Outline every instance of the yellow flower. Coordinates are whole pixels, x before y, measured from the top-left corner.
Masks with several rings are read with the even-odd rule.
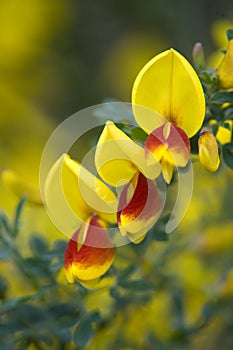
[[[233,87],[233,39],[229,41],[226,53],[222,61],[216,71],[219,77],[219,87],[223,89],[232,89]]]
[[[214,172],[218,169],[220,161],[218,151],[218,147],[217,142],[213,134],[207,130],[204,130],[200,135],[198,142],[199,152],[199,158],[201,163],[207,171]]]
[[[145,157],[144,149],[133,141],[121,130],[115,126],[112,122],[108,121],[105,126],[100,137],[96,148],[95,157],[95,162],[98,173],[106,182],[116,187],[121,189],[119,197],[119,202],[117,212],[117,217],[118,225],[122,235],[127,237],[135,243],[139,243],[145,236],[148,230],[153,224],[158,216],[162,206],[161,198],[155,182],[153,181],[160,173],[161,169],[159,163],[147,164]]]
[[[44,190],[44,198],[46,206],[50,216],[59,228],[66,234],[72,237],[68,244],[65,255],[65,268],[68,282],[73,283],[75,277],[83,284],[95,282],[107,271],[113,262],[115,251],[108,236],[107,224],[116,222],[116,198],[113,192],[102,182],[80,164],[72,159],[65,153],[57,161],[51,169],[47,177]]]
[[[173,49],[170,49],[156,56],[145,65],[139,73],[134,83],[132,91],[132,101],[133,105],[141,105],[150,108],[180,128],[183,129],[189,138],[196,134],[203,122],[205,113],[205,101],[202,86],[196,73],[190,64],[183,56]],[[143,118],[137,113],[137,108],[135,108],[135,117],[139,125],[148,133],[152,132],[158,125],[158,120],[150,118],[149,119]]]
[[[134,83],[132,91],[132,100],[135,118],[141,128],[150,134],[146,142],[146,152],[148,157],[149,150],[154,155],[157,160],[161,160],[161,164],[164,177],[167,183],[170,183],[174,166],[186,166],[189,159],[188,155],[190,151],[189,138],[196,134],[201,127],[205,116],[205,100],[203,90],[198,77],[194,70],[185,58],[174,49],[170,49],[156,56],[145,65],[139,73]],[[140,113],[139,104],[155,111],[154,115],[149,112],[147,118],[144,113]]]

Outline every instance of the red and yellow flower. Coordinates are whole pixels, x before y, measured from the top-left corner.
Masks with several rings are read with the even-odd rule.
[[[67,235],[72,237],[69,242],[66,249],[64,262],[67,280],[69,283],[73,283],[75,278],[83,284],[87,286],[92,286],[110,267],[114,259],[115,253],[115,249],[112,245],[109,237],[107,228],[109,224],[116,222],[116,196],[108,187],[80,164],[72,159],[65,153],[57,161],[50,170],[45,184],[44,195],[45,203],[50,216],[59,228]]]
[[[144,149],[127,136],[123,131],[118,128],[112,122],[108,121],[103,130],[98,142],[95,154],[95,162],[97,170],[102,179],[116,188],[120,189],[119,202],[117,212],[117,220],[122,236],[126,236],[135,243],[140,243],[157,218],[162,208],[162,202],[161,197],[154,179],[159,176],[161,169],[160,164],[155,162],[151,164],[146,163]]]
[[[132,100],[135,118],[140,127],[149,134],[145,144],[147,157],[149,153],[153,154],[157,161],[161,161],[163,175],[167,183],[170,183],[174,166],[179,167],[184,167],[188,164],[190,150],[189,139],[197,133],[201,127],[204,120],[205,112],[205,100],[203,90],[197,74],[189,63],[183,56],[173,49],[170,49],[156,56],[145,65],[139,73],[134,83],[132,91]],[[149,112],[147,119],[137,106],[140,105],[152,109],[157,114],[153,116]]]

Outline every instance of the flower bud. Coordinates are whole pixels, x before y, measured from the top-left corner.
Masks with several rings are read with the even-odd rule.
[[[195,65],[197,69],[203,69],[205,65],[205,61],[204,52],[203,48],[202,43],[198,42],[194,45],[192,55],[193,53],[193,60]]]
[[[229,89],[233,88],[233,39],[229,41],[226,53],[221,63],[217,69],[217,71],[216,71],[219,76],[219,87],[223,89]]]
[[[213,134],[207,130],[203,130],[200,135],[198,142],[199,152],[199,158],[201,163],[205,169],[211,172],[215,172],[218,169],[220,161],[218,151],[218,145],[216,140]]]

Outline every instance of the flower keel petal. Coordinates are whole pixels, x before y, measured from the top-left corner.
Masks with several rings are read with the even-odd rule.
[[[67,280],[69,283],[73,283],[76,278],[85,284],[85,281],[94,281],[103,275],[110,267],[114,259],[115,253],[115,249],[112,247],[107,230],[99,219],[94,215],[86,221],[79,230],[75,233],[70,241],[69,241],[65,252],[64,263]],[[82,230],[86,231],[84,236],[82,234]],[[82,236],[80,239],[80,233]]]

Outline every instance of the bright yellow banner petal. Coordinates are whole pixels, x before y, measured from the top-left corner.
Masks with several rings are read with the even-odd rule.
[[[78,163],[72,160],[67,154],[63,154],[57,161],[51,169],[46,180],[44,192],[45,203],[50,216],[59,228],[61,230],[70,236],[76,231],[82,221],[88,219],[86,218],[94,213],[96,213],[105,220],[111,222],[116,222],[116,214],[117,202],[115,194],[101,181]]]
[[[152,109],[185,131],[189,138],[193,136],[200,129],[204,119],[205,111],[205,102],[203,90],[197,74],[187,60],[183,56],[173,49],[170,49],[156,56],[145,65],[139,73],[134,83],[132,91],[132,103],[136,105],[141,105]],[[136,110],[134,111],[135,118],[140,126],[147,132],[151,132],[158,127],[158,119],[155,117],[154,126],[151,122],[151,118],[148,120]]]
[[[146,161],[144,149],[127,136],[123,131],[116,127],[113,122],[109,121],[106,124],[98,142],[95,154],[95,165],[100,176],[108,183],[116,187],[119,185],[130,181],[135,174],[139,171],[143,173],[147,177],[153,179],[159,175],[160,171],[160,164],[156,164],[148,165]]]

